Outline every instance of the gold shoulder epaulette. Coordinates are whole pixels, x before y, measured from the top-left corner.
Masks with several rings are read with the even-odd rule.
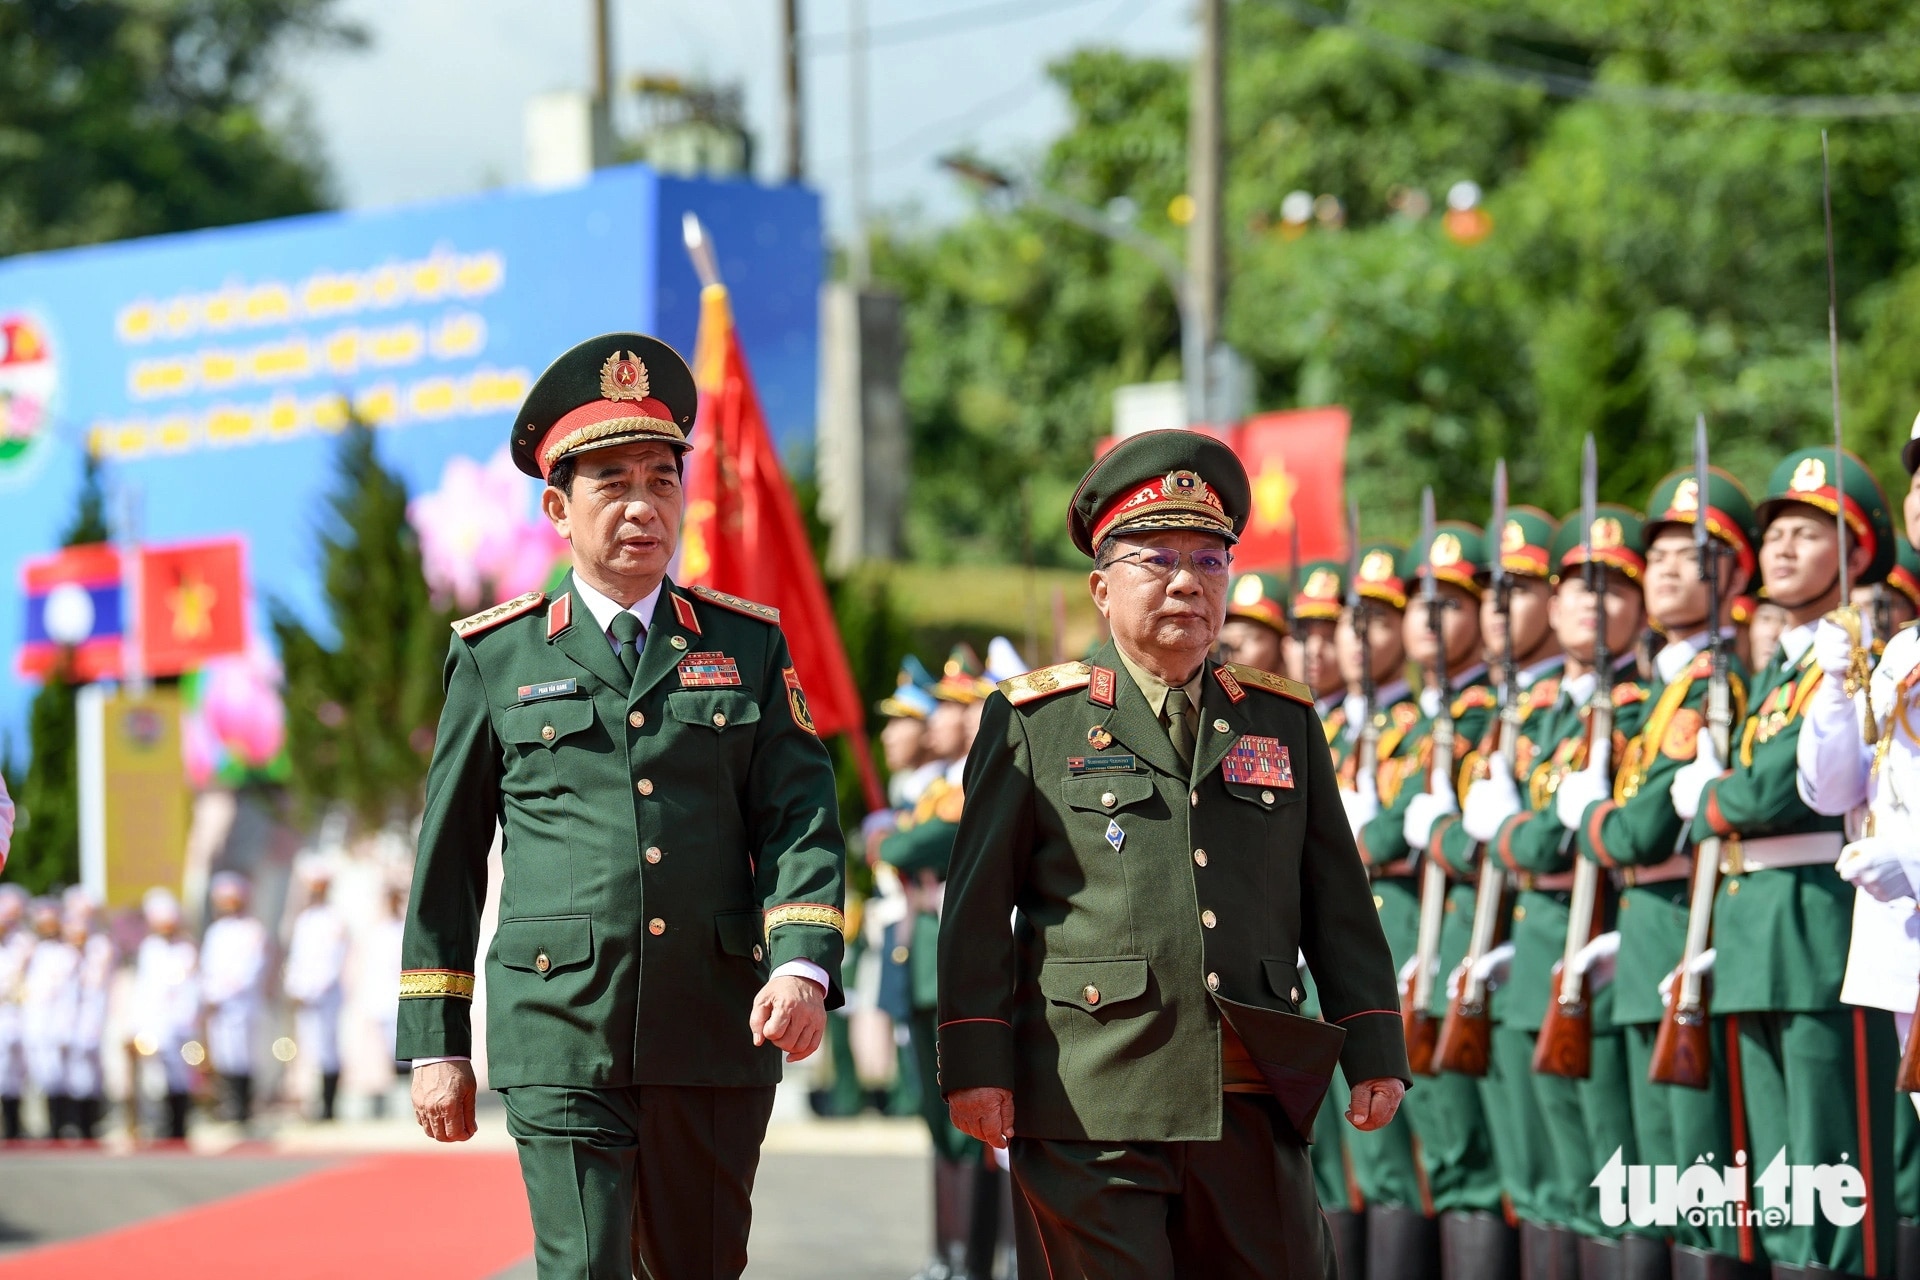
[[[1559,677],[1545,677],[1535,683],[1529,691],[1529,705],[1532,710],[1544,710],[1550,708],[1559,696]]]
[[[544,604],[546,598],[544,592],[532,591],[513,599],[496,605],[453,623],[452,628],[461,638],[470,638],[515,617],[531,612]]]
[[[1688,673],[1693,678],[1706,678],[1711,676],[1713,667],[1713,657],[1711,649],[1701,651],[1694,659]]]
[[[1304,684],[1251,666],[1231,663],[1225,665],[1243,685],[1254,687],[1297,701],[1311,707],[1315,705],[1315,699],[1310,688]]]
[[[998,689],[1013,705],[1018,706],[1064,691],[1086,687],[1091,681],[1091,668],[1085,662],[1074,661],[1036,669],[998,683]]]
[[[1612,703],[1617,709],[1646,700],[1649,695],[1646,687],[1637,682],[1621,682],[1614,686],[1612,692]]]
[[[687,589],[695,596],[717,606],[761,620],[777,626],[780,621],[780,613],[778,609],[705,587],[694,586]]]
[[[1468,710],[1495,706],[1497,701],[1491,689],[1484,685],[1472,685],[1463,691],[1455,700],[1451,708],[1452,715],[1457,719]]]

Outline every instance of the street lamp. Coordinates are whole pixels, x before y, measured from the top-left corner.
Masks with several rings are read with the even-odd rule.
[[[960,178],[988,191],[1003,194],[1011,201],[1041,209],[1071,223],[1140,252],[1160,270],[1175,300],[1181,328],[1182,378],[1189,425],[1211,423],[1206,356],[1199,348],[1203,334],[1196,318],[1189,277],[1180,258],[1156,238],[1108,214],[1039,185],[1030,183],[966,154],[940,158],[939,164]]]

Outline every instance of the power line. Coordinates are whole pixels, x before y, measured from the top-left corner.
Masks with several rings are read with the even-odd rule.
[[[1093,4],[1096,0],[1000,0],[998,2],[870,27],[865,40],[869,48],[920,41],[957,32],[1044,17]],[[808,55],[846,53],[851,46],[851,31],[802,33],[799,41]]]
[[[1883,118],[1920,114],[1920,93],[1893,93],[1862,95],[1793,95],[1726,93],[1655,86],[1616,85],[1581,76],[1498,63],[1386,33],[1296,0],[1269,0],[1309,27],[1342,29],[1375,48],[1435,70],[1541,90],[1554,97],[1592,100],[1691,114],[1717,114],[1764,117]]]

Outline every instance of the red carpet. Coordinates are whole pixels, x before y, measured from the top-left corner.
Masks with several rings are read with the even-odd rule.
[[[273,1277],[279,1280],[482,1280],[532,1253],[533,1236],[516,1157],[505,1153],[465,1155],[387,1155],[359,1158],[257,1190],[81,1239],[30,1250],[0,1260],[0,1280],[92,1280],[137,1275],[143,1280],[223,1280],[228,1277]]]

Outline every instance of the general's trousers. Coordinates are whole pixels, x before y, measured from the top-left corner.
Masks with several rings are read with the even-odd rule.
[[[505,1090],[508,1130],[517,1143],[534,1228],[536,1266],[540,1280],[672,1280],[739,1277],[747,1264],[751,1190],[776,1091],[771,1087],[638,1086],[601,1089],[523,1085]]]
[[[1070,1141],[1014,1137],[1011,1148],[1014,1185],[1030,1214],[1020,1215],[1019,1268],[1021,1275],[1056,1280],[1329,1280],[1336,1275],[1331,1240],[1317,1206],[1308,1149],[1271,1096],[1227,1093],[1223,1098],[1222,1137],[1214,1141],[1130,1142]]]

